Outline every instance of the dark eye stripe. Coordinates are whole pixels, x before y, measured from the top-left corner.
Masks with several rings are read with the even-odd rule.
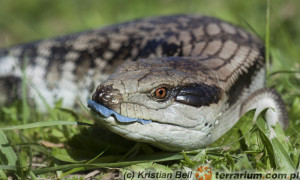
[[[183,87],[181,89],[177,95],[175,99],[175,101],[185,104],[190,105],[195,107],[208,106],[211,104],[216,103],[220,100],[221,96],[221,89],[215,86],[211,86],[203,84],[194,84],[189,86]]]

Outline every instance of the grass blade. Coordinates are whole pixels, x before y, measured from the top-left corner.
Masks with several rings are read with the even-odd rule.
[[[61,165],[53,167],[38,169],[32,170],[34,174],[39,175],[37,174],[42,174],[51,172],[56,171],[63,171],[70,170],[70,169],[82,167],[86,169],[84,170],[103,168],[108,168],[106,167],[114,168],[118,168],[133,165],[141,163],[154,162],[163,162],[167,161],[178,160],[183,159],[183,156],[178,154],[172,154],[169,156],[168,156],[165,154],[161,155],[149,156],[147,156],[147,158],[139,160],[134,161],[130,161],[111,163],[104,163],[84,164],[75,164]]]
[[[22,100],[23,98],[22,103],[22,116],[23,124],[26,124],[28,120],[29,116],[30,112],[29,114],[29,108],[27,102],[27,84],[26,71],[27,61],[28,61],[26,57],[24,60],[22,72]]]
[[[1,165],[14,166],[16,165],[17,157],[7,138],[3,131],[0,128],[0,159]],[[0,168],[2,169],[1,166]]]
[[[84,167],[77,167],[79,168],[75,168],[68,171],[64,173],[59,177],[62,178],[63,178],[63,177],[71,174],[74,173],[82,171],[86,170],[85,169]],[[91,163],[100,157],[109,147],[107,147],[107,148],[95,157],[86,163],[86,164],[90,164]]]
[[[276,163],[276,168],[282,170],[289,171],[287,172],[292,172],[294,171],[296,167],[293,162],[288,153],[276,136],[278,136],[278,134],[275,135],[274,131],[270,129],[270,128],[262,117],[265,114],[266,110],[261,113],[257,120],[257,125],[260,132],[261,138],[267,149],[270,157],[269,157],[271,162]]]
[[[267,65],[266,70],[269,71],[270,63],[270,0],[267,0],[266,18],[266,30],[265,34],[266,32],[265,39],[265,46],[266,48],[265,47],[266,52],[265,50],[266,65],[266,67]]]
[[[62,125],[78,125],[78,123],[73,121],[50,121],[48,122],[38,122],[32,123],[21,125],[12,126],[1,128],[0,129],[1,130],[5,131],[8,130],[25,129],[41,127],[53,126]]]

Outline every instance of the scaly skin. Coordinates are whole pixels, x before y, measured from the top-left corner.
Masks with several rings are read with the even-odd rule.
[[[124,124],[116,122],[112,116],[102,121],[108,128],[130,139],[151,143],[164,149],[171,150],[194,149],[207,146],[233,126],[240,116],[241,106],[250,107],[245,101],[254,92],[264,87],[265,72],[264,67],[264,47],[259,39],[242,29],[229,23],[211,17],[192,15],[177,15],[138,20],[72,35],[17,46],[0,51],[0,85],[1,101],[5,103],[19,95],[21,71],[23,64],[26,64],[26,72],[30,87],[28,90],[30,98],[34,100],[38,107],[43,107],[43,103],[34,89],[38,90],[46,99],[49,104],[53,105],[56,100],[63,98],[63,106],[75,108],[77,100],[85,103],[95,89],[93,99],[124,116],[154,121],[148,125],[142,125],[138,123]],[[163,86],[168,88],[168,99],[158,100],[152,97],[154,89]],[[11,91],[13,85],[17,91]]]

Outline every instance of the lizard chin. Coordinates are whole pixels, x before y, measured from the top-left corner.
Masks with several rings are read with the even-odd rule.
[[[212,142],[209,133],[196,130],[192,128],[187,128],[172,124],[164,123],[148,120],[125,117],[108,108],[92,100],[88,100],[88,107],[96,114],[99,120],[95,122],[105,126],[112,131],[128,139],[140,142],[145,142],[164,150],[171,151],[192,150],[197,149],[200,147],[205,147]]]

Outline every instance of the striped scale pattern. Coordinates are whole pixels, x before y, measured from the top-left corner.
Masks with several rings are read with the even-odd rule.
[[[236,120],[226,124],[231,126],[236,122],[240,115],[241,104],[256,90],[263,88],[265,75],[264,66],[264,46],[259,39],[241,28],[216,18],[196,15],[174,15],[169,16],[141,19],[75,34],[19,45],[0,50],[0,103],[8,103],[15,99],[20,97],[22,70],[25,66],[28,83],[28,96],[42,111],[45,106],[38,94],[42,95],[52,107],[56,101],[63,98],[63,106],[69,108],[78,108],[79,103],[85,104],[86,100],[92,98],[106,105],[121,115],[125,107],[127,116],[144,116],[136,109],[135,113],[127,107],[139,106],[148,114],[146,118],[159,111],[158,108],[165,109],[174,105],[186,110],[190,114],[176,117],[160,122],[158,112],[155,118],[158,123],[158,130],[162,131],[164,123],[177,125],[184,134],[176,136],[181,137],[192,131],[201,132],[200,136],[206,139],[201,144],[191,141],[184,143],[185,139],[172,139],[173,143],[165,142],[170,140],[137,133],[118,124],[110,125],[104,124],[115,132],[134,140],[151,143],[164,149],[171,150],[193,149],[206,146],[216,139],[212,133],[218,129],[219,118],[215,118],[216,113],[223,114],[222,119],[232,117]],[[149,95],[138,97],[137,93],[142,94],[151,89],[153,85],[163,82],[172,90],[167,101],[143,103]],[[209,102],[198,103],[190,99],[208,90],[214,93],[208,93],[213,98],[208,98]],[[200,112],[212,115],[212,121],[205,118],[196,122],[191,114]],[[191,118],[182,123],[186,116]],[[141,126],[145,131],[148,126]],[[194,129],[185,128],[194,126]],[[167,137],[175,135],[166,134]],[[131,132],[132,136],[126,136]]]

